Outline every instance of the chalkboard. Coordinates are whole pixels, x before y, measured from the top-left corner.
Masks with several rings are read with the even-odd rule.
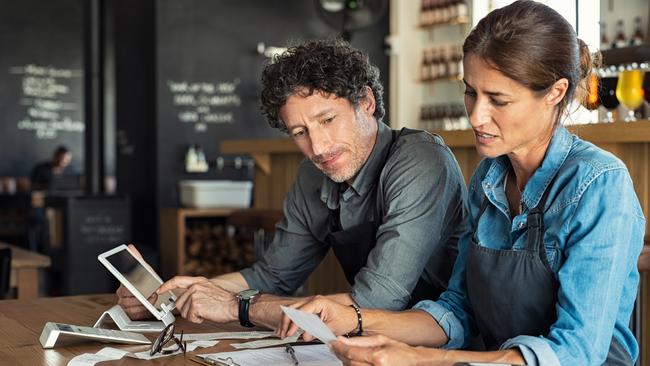
[[[217,0],[159,0],[156,4],[157,115],[158,143],[158,185],[159,203],[163,206],[178,206],[177,182],[182,179],[195,179],[236,178],[236,172],[216,171],[202,175],[191,175],[183,172],[183,156],[189,144],[200,144],[210,159],[219,155],[219,142],[224,140],[281,137],[285,136],[269,126],[259,110],[260,75],[267,58],[257,52],[258,43],[262,42],[267,46],[282,47],[292,41],[332,37],[341,32],[330,27],[317,17],[314,1],[300,0],[261,0],[239,1]],[[387,88],[388,58],[384,51],[384,39],[388,32],[388,16],[370,29],[361,30],[353,35],[352,44],[368,53],[371,59],[380,69],[384,83]]]
[[[65,144],[73,153],[73,171],[80,171],[83,166],[83,54],[82,50],[83,0],[62,0],[52,1],[24,0],[18,1],[0,0],[0,90],[0,176],[28,176],[35,163],[49,159],[57,145]]]

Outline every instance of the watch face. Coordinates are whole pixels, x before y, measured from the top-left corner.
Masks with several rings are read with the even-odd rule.
[[[259,294],[259,290],[255,289],[249,289],[239,292],[238,296],[243,299],[250,299]]]

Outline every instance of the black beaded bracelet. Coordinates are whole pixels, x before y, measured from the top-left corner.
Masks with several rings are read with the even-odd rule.
[[[361,312],[359,307],[355,304],[351,304],[348,306],[352,307],[355,311],[357,315],[357,319],[358,323],[357,327],[355,328],[356,332],[354,331],[350,332],[346,334],[347,337],[356,336],[361,336],[363,333],[363,328]]]

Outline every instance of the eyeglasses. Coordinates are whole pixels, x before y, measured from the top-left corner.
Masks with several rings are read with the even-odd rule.
[[[173,322],[165,327],[157,338],[152,345],[150,352],[150,355],[153,356],[158,353],[165,355],[171,354],[176,352],[181,349],[184,355],[186,352],[186,342],[183,342],[183,331],[181,331],[180,339],[175,336],[174,337],[175,325]],[[175,349],[164,349],[165,345],[166,345],[173,341],[177,346]]]

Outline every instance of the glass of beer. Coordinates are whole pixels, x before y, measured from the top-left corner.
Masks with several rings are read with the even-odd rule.
[[[600,106],[600,101],[598,92],[599,84],[599,77],[594,71],[587,80],[587,86],[586,84],[587,92],[586,97],[582,103],[585,108],[589,110],[595,110]]]
[[[626,69],[620,73],[616,89],[616,96],[622,105],[628,110],[628,115],[623,119],[627,122],[636,121],[635,112],[643,103],[644,99],[643,80],[643,71],[637,68]]]
[[[650,103],[650,63],[644,63],[646,64],[642,64],[642,68],[644,71],[643,85],[644,97],[646,101],[646,102]]]
[[[616,96],[616,90],[618,82],[618,75],[616,71],[608,69],[608,70],[602,72],[598,89],[598,96],[601,104],[606,110],[605,122],[614,122],[613,111],[618,107],[620,103]]]

